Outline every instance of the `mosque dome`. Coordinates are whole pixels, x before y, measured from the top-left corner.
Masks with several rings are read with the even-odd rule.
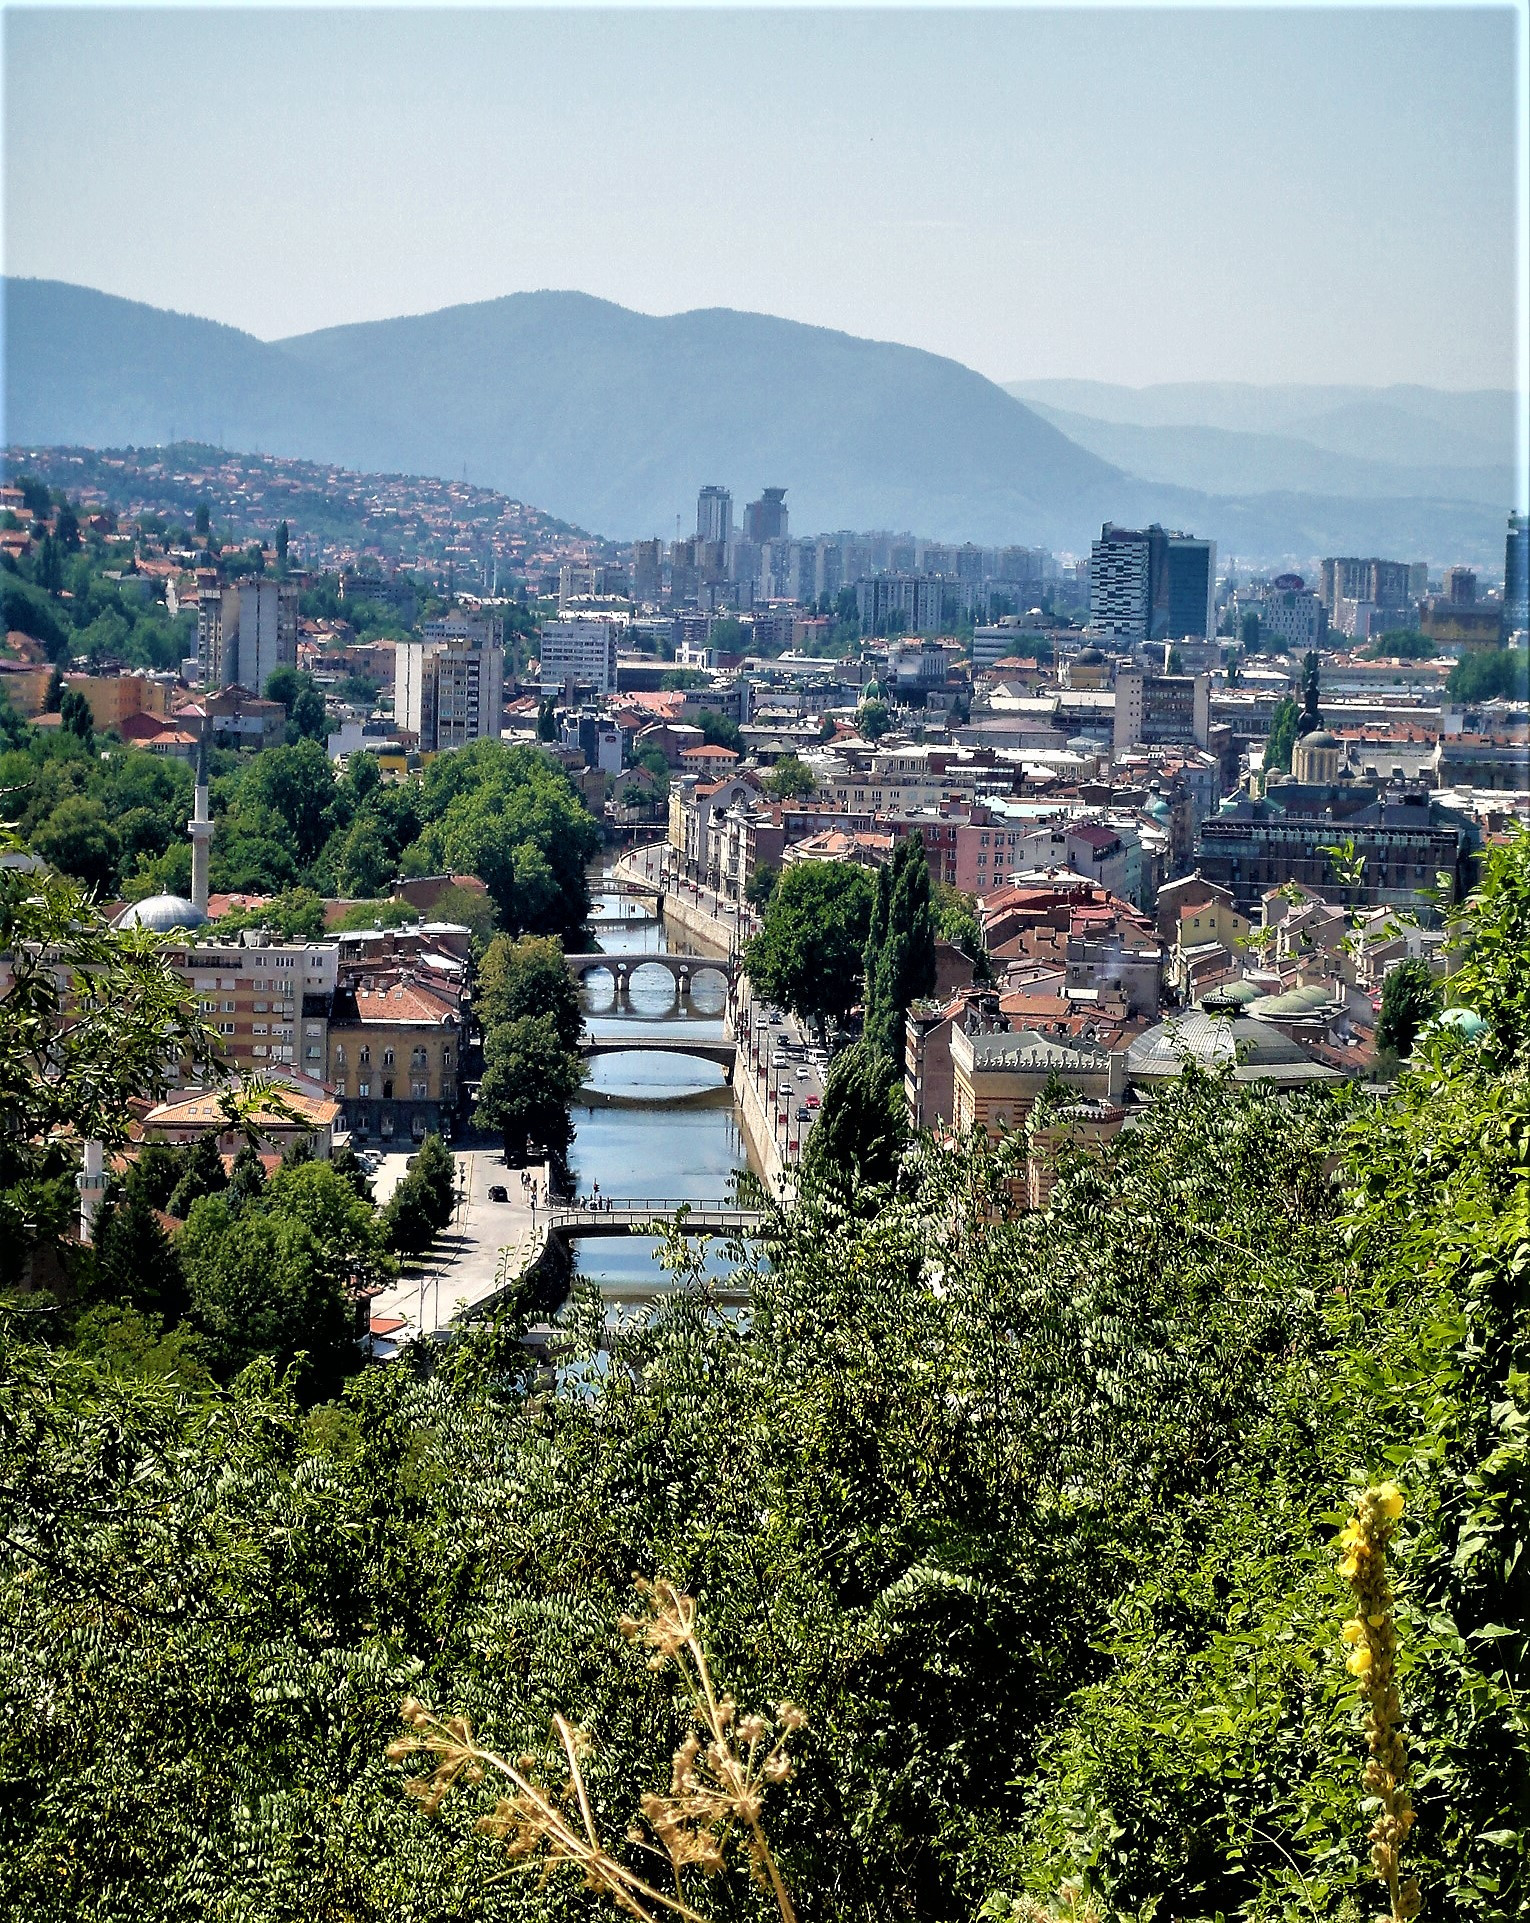
[[[1424,1034],[1443,1028],[1451,1029],[1465,1040],[1474,1041],[1486,1031],[1487,1025],[1484,1019],[1472,1009],[1457,1006],[1445,1009],[1424,1028]]]
[[[1151,1027],[1128,1046],[1126,1068],[1130,1081],[1150,1087],[1178,1078],[1188,1060],[1207,1070],[1232,1064],[1236,1080],[1244,1082],[1267,1080],[1282,1084],[1333,1079],[1335,1072],[1314,1061],[1300,1046],[1268,1022],[1250,1018],[1242,1010],[1241,997],[1209,995],[1203,1003]]]
[[[191,931],[206,925],[211,918],[186,898],[171,894],[160,894],[129,904],[117,917],[113,925],[118,929],[145,928],[157,933],[166,934],[176,930]]]
[[[1087,666],[1100,666],[1104,664],[1105,657],[1102,651],[1092,646],[1086,646],[1076,657],[1077,664]]]

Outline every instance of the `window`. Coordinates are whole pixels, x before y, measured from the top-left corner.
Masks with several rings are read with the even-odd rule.
[[[447,1069],[451,1067],[452,1063],[452,1051],[450,1045],[443,1047],[441,1054],[441,1062],[443,1069]]]
[[[369,1079],[363,1079],[358,1082],[358,1096],[364,1098],[369,1097],[371,1093],[371,1085]]]
[[[424,1079],[411,1081],[411,1097],[416,1100],[428,1099],[428,1082]]]
[[[359,1060],[362,1065],[369,1065],[371,1059],[369,1046],[363,1046],[359,1052]]]
[[[254,1035],[266,1035],[269,1031],[269,1024],[261,1022],[257,1022],[252,1025]]]
[[[382,1057],[382,1063],[384,1067],[392,1067],[395,1062],[395,1052],[391,1047],[384,1049]]]
[[[343,1065],[346,1059],[344,1044],[336,1044],[333,1051],[333,1058],[336,1065]]]
[[[426,1049],[422,1047],[417,1047],[412,1051],[411,1066],[417,1069],[426,1068],[428,1059]]]
[[[268,1003],[264,1001],[258,1001],[253,1004],[256,1013],[264,1013],[268,1012]]]
[[[393,1082],[390,1080],[384,1080],[382,1086],[382,1099],[390,1102],[393,1098]]]
[[[220,1024],[220,1032],[226,1035],[234,1035],[236,1026],[233,1022],[225,1021]]]
[[[223,1012],[231,1014],[235,1012],[236,1005],[235,1002],[226,1000],[223,1005]]]
[[[256,1057],[265,1057],[268,1052],[267,1044],[262,1043],[253,1045],[253,1052]]]
[[[305,1058],[311,1061],[317,1061],[321,1055],[321,1048],[316,1044],[309,1044],[305,1050]]]

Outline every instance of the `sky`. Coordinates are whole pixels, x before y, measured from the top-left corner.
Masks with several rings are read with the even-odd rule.
[[[716,305],[759,310],[949,354],[995,379],[1224,380],[1513,386],[1522,318],[1516,311],[1516,37],[1524,15],[1513,9],[682,11],[86,9],[13,7],[4,12],[4,260],[7,273],[63,279],[231,323],[265,338],[539,288],[577,288],[655,314]]]

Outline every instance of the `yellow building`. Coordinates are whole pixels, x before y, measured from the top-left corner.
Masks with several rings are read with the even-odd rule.
[[[463,1013],[455,990],[402,972],[366,977],[337,991],[328,1037],[328,1079],[342,1105],[346,1123],[357,1137],[423,1139],[428,1132],[451,1136],[458,1112],[464,1026]]]
[[[993,1141],[1026,1123],[1031,1109],[1055,1076],[1076,1096],[1113,1105],[1126,1093],[1126,1055],[1083,1040],[1048,1037],[1031,1030],[1009,1030],[984,1026],[954,1028],[951,1039],[953,1125],[960,1133],[980,1126]]]

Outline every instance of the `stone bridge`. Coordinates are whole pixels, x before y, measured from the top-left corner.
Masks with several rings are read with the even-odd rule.
[[[599,954],[568,954],[565,959],[569,971],[582,986],[590,974],[600,970],[608,971],[614,980],[617,998],[622,1000],[628,993],[632,977],[642,968],[657,968],[667,971],[672,978],[677,996],[685,996],[698,976],[713,972],[731,989],[737,977],[737,965],[732,960],[701,955],[663,953]]]
[[[634,1052],[692,1057],[717,1064],[725,1070],[725,1079],[731,1083],[737,1058],[737,1044],[731,1040],[693,1040],[664,1034],[649,1036],[636,1034],[625,1037],[612,1036],[586,1037],[580,1042],[580,1052],[587,1059],[605,1055]]]

